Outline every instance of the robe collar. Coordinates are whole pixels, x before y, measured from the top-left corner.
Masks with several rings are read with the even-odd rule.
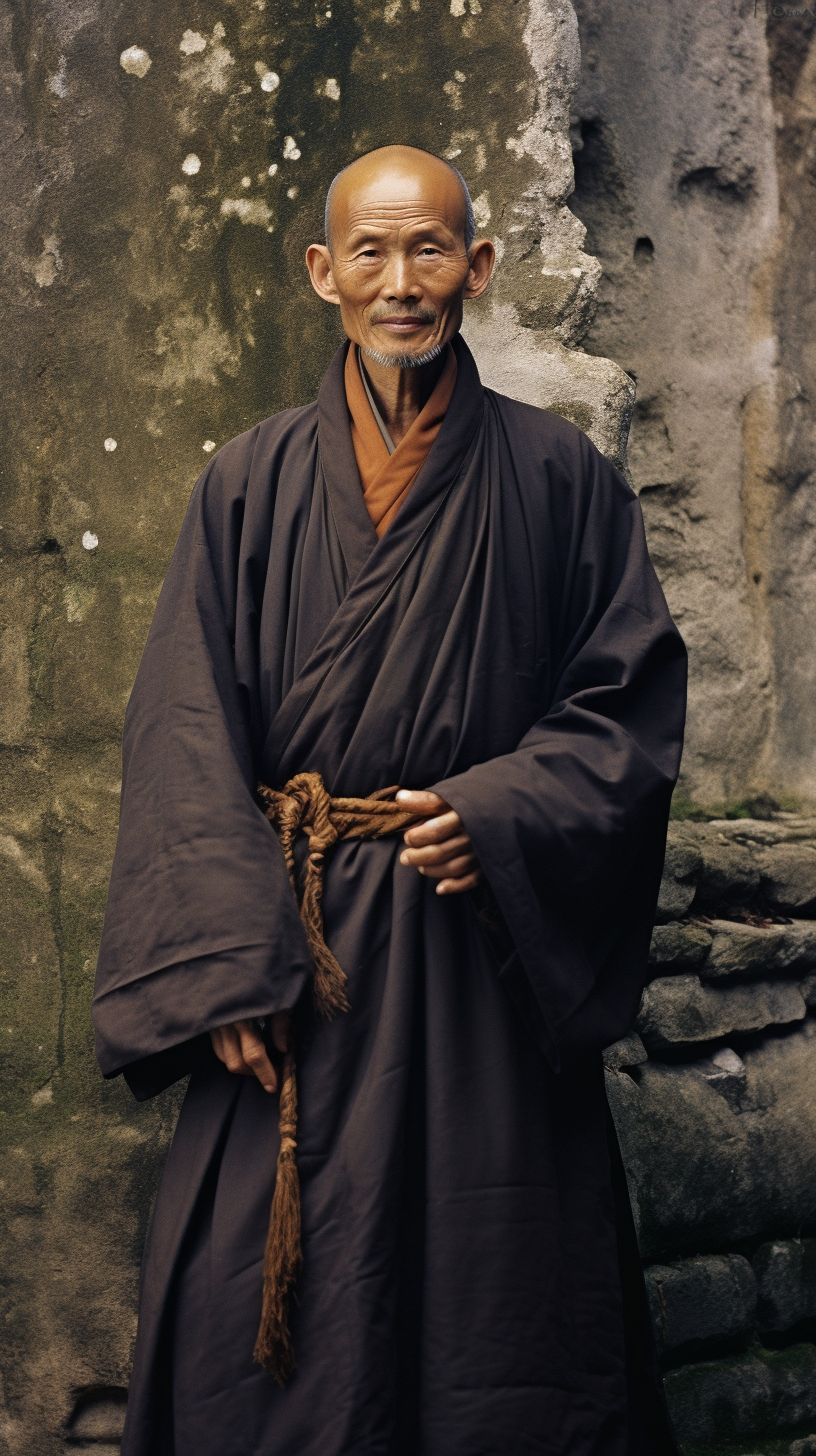
[[[364,500],[363,487],[354,451],[345,386],[345,364],[350,345],[346,340],[336,353],[323,380],[318,397],[318,448],[323,475],[350,583],[354,582],[379,543]],[[451,341],[457,364],[456,380],[444,420],[400,510],[377,550],[406,550],[424,528],[424,523],[437,498],[451,486],[484,413],[484,393],[473,356],[460,334]]]

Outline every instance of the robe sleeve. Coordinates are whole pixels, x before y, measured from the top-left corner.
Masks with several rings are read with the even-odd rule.
[[[604,458],[582,436],[579,478],[572,493],[582,501],[563,563],[562,619],[556,637],[554,690],[549,708],[511,753],[477,765],[432,787],[458,812],[473,843],[505,932],[499,972],[554,1068],[578,1054],[611,1044],[631,1027],[647,977],[648,951],[664,856],[668,812],[680,761],[685,704],[686,654],[648,555],[641,511],[635,495]]]
[[[137,1098],[150,1096],[212,1056],[207,1032],[218,1026],[291,1008],[302,990],[310,965],[305,938],[278,839],[256,802],[248,693],[235,674],[234,637],[242,519],[255,432],[249,432],[216,455],[196,486],[160,597],[126,714],[120,824],[96,976],[93,1009],[97,1057],[107,1077],[123,1072]]]

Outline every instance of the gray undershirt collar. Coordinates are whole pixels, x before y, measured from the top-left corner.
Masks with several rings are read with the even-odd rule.
[[[363,364],[360,350],[358,349],[357,356],[360,374],[371,409],[384,442],[388,450],[389,456],[393,454],[396,447],[381,416],[373,395],[365,368]]]

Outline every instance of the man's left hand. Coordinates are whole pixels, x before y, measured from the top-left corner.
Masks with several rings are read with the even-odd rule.
[[[481,871],[471,842],[458,815],[446,802],[433,792],[400,790],[395,797],[401,808],[427,817],[423,823],[413,826],[404,833],[405,847],[400,856],[400,864],[417,868],[421,874],[438,879],[436,893],[440,895],[459,893],[474,888],[481,879]]]

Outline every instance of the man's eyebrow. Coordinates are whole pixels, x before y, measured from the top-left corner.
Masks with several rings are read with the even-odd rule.
[[[368,237],[378,238],[395,230],[395,222],[370,220],[352,224],[346,234],[347,245],[357,246]],[[409,230],[419,233],[434,234],[443,231],[450,235],[455,235],[455,230],[443,217],[431,220],[420,218],[415,220],[408,219],[397,224],[398,231]]]

